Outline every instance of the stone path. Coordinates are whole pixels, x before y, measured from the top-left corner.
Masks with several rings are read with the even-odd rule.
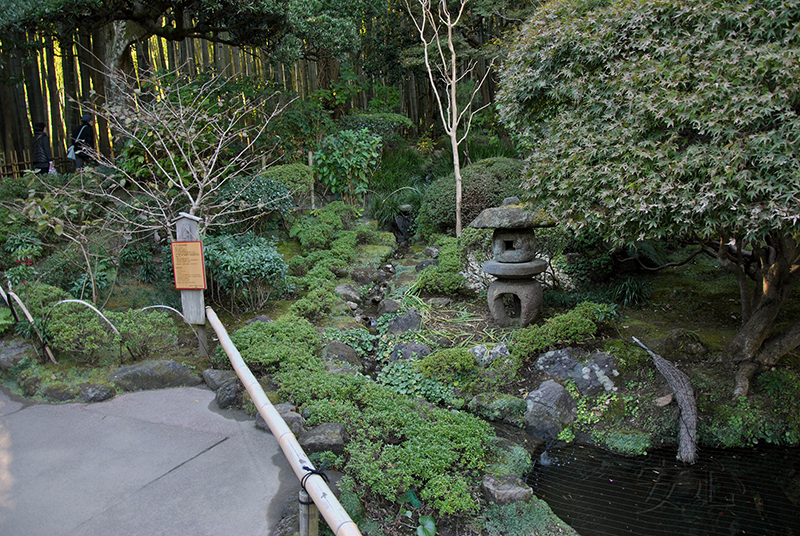
[[[254,428],[254,420],[239,412],[217,410],[213,392],[203,387],[187,387],[125,394],[105,402],[93,404],[30,404],[0,390],[0,534],[25,536],[134,535],[267,535],[280,518],[282,506],[290,496],[296,497],[299,485],[274,436]]]

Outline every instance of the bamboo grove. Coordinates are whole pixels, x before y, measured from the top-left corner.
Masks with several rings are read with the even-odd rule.
[[[243,7],[238,2],[161,2],[145,5],[135,2],[55,2],[43,7],[26,0],[1,0],[0,5],[0,85],[2,139],[0,176],[19,175],[31,162],[32,121],[47,124],[58,170],[67,171],[65,156],[71,130],[79,124],[83,107],[100,105],[120,90],[113,77],[121,72],[143,79],[150,70],[180,70],[191,76],[206,72],[249,78],[270,85],[286,99],[317,99],[332,118],[369,109],[374,99],[391,94],[391,112],[406,115],[414,125],[412,134],[436,131],[438,115],[422,59],[423,54],[416,31],[403,2],[374,0],[321,2],[255,2]],[[534,6],[481,0],[470,5],[469,16],[460,28],[457,45],[467,52],[463,57],[478,60],[478,69],[470,75],[480,81],[492,59],[502,52],[501,41]],[[113,135],[102,117],[96,121],[98,149],[107,156],[113,155]],[[481,91],[482,103],[493,102],[496,84],[491,75]]]

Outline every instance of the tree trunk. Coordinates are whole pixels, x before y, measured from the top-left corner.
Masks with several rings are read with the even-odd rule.
[[[762,366],[770,366],[776,363],[779,358],[800,345],[800,326],[797,322],[783,332],[768,338],[780,310],[800,278],[800,244],[797,240],[787,237],[768,239],[770,246],[765,248],[762,256],[761,279],[761,298],[750,316],[728,345],[726,353],[731,361],[739,363],[734,390],[734,397],[746,396],[749,390],[749,382]]]

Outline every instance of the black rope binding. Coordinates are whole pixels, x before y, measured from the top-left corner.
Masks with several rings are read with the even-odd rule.
[[[329,478],[324,472],[325,468],[327,464],[327,461],[324,461],[319,469],[315,469],[307,466],[302,466],[302,468],[308,472],[301,478],[301,485],[304,491],[307,495],[306,484],[307,479],[313,475],[319,475],[326,483],[330,483]],[[300,504],[307,505],[314,504],[313,500],[307,501],[299,500]]]

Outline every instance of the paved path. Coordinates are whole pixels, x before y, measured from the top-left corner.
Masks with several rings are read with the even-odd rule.
[[[131,393],[97,404],[30,404],[0,391],[0,535],[15,536],[179,535],[184,536],[220,535],[255,536],[267,535],[280,518],[280,508],[292,494],[295,498],[300,485],[272,434],[254,428],[254,420],[239,412],[217,410],[213,392],[201,386]]]

